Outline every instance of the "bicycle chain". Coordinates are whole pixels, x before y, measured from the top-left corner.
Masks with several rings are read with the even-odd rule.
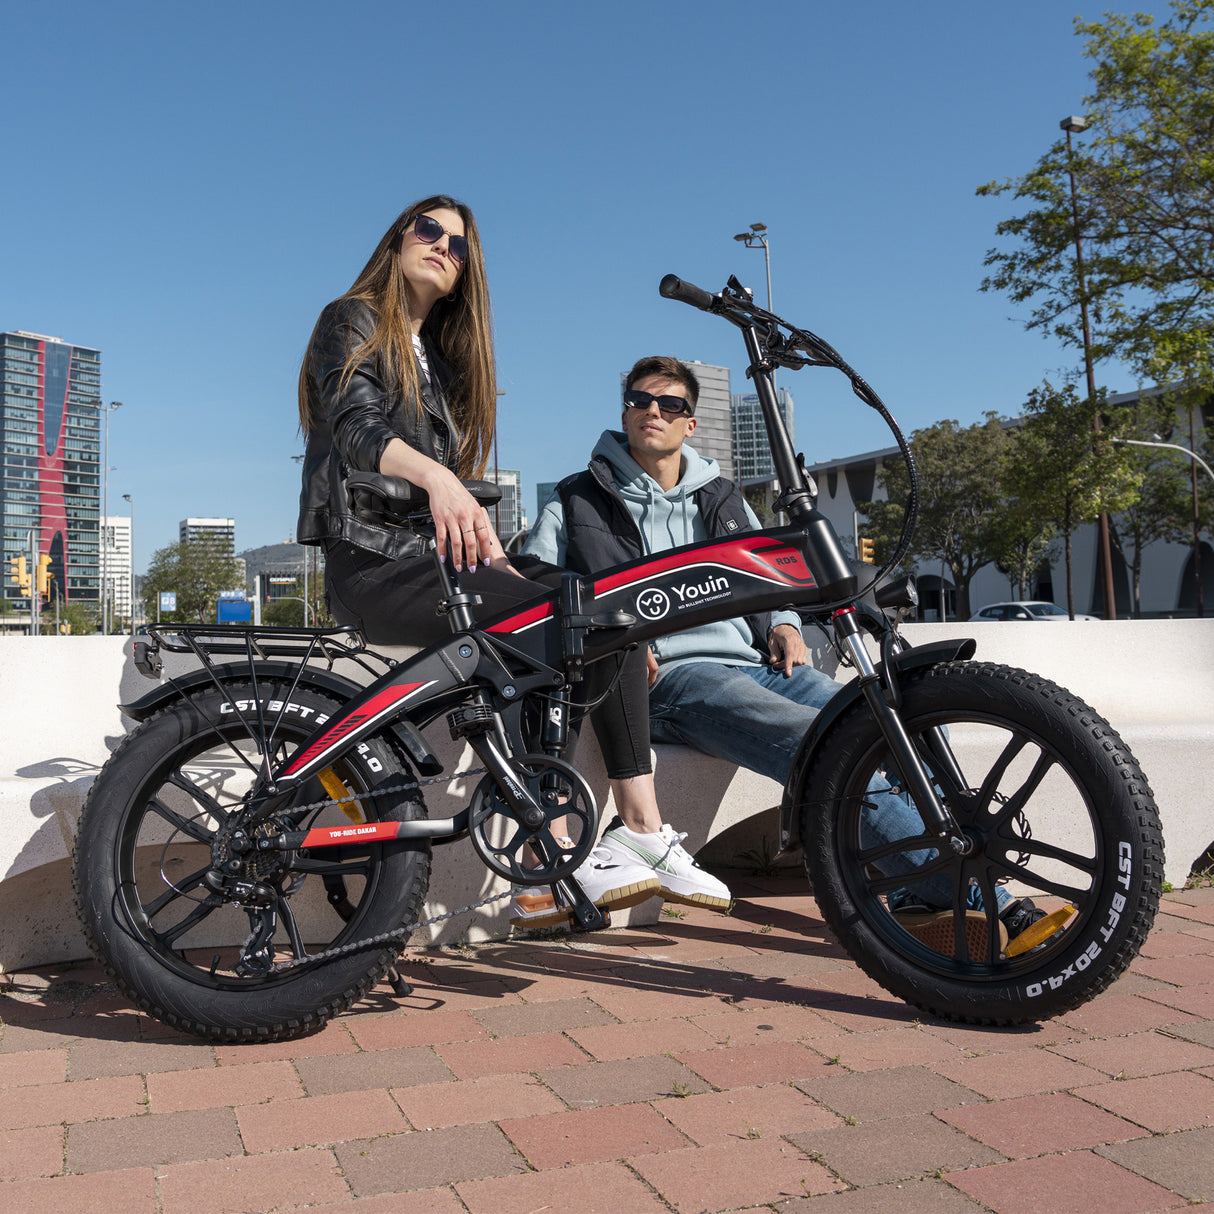
[[[509,889],[468,905],[402,926],[387,932],[355,941],[305,957],[277,963],[268,971],[271,975],[283,973],[303,965],[323,963],[357,952],[408,939],[417,930],[501,901],[513,895]],[[345,798],[324,800],[291,808],[295,811],[305,813],[312,810],[358,802],[359,798],[415,789],[437,783],[450,783],[453,779],[485,775],[488,768],[479,768],[375,789]]]

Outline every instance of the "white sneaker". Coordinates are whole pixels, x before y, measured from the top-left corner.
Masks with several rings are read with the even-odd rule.
[[[622,909],[645,901],[661,892],[659,880],[651,869],[630,859],[618,859],[607,849],[600,845],[595,848],[574,874],[590,901],[602,909]],[[510,907],[510,921],[513,926],[523,928],[538,928],[568,922],[571,910],[559,906],[550,888],[543,886],[517,886]]]
[[[617,863],[639,864],[647,868],[657,877],[662,895],[667,901],[684,903],[719,910],[727,910],[733,900],[727,886],[703,870],[681,845],[687,833],[676,833],[669,824],[664,824],[658,833],[637,833],[620,823],[611,826],[600,842],[600,850],[605,848]]]

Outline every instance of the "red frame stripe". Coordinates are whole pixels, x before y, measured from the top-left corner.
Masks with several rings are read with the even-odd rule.
[[[352,732],[408,697],[422,687],[429,686],[431,682],[419,682],[386,687],[358,708],[338,721],[307,749],[296,755],[281,773],[286,776],[294,775],[309,765]]]

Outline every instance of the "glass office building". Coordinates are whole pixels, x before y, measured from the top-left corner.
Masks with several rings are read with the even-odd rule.
[[[4,596],[15,607],[24,594],[9,578],[11,557],[31,554],[31,532],[38,553],[51,556],[52,593],[70,601],[99,602],[100,352],[43,335],[20,331],[0,333],[0,513],[3,532]]]
[[[732,394],[732,421],[736,479],[743,484],[761,478],[772,478],[776,475],[758,393]],[[792,397],[786,388],[780,387],[777,391],[777,408],[788,430],[790,440],[795,444],[794,410]]]

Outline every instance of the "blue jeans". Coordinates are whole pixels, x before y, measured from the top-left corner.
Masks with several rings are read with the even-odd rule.
[[[711,661],[681,664],[664,671],[649,697],[651,737],[654,741],[685,744],[785,783],[802,739],[820,711],[843,686],[808,664],[795,667],[787,678],[780,668],[769,666],[729,666]],[[872,800],[863,817],[863,845],[869,847],[924,834],[923,822],[904,794],[892,792],[884,778],[875,774],[867,786]],[[951,907],[954,891],[948,878],[938,873],[887,895],[892,908],[914,896],[933,906]],[[937,856],[933,849],[922,849],[883,857],[878,866],[886,877],[909,875]],[[979,890],[971,886],[966,900],[973,909],[983,908]],[[1001,888],[996,893],[1001,908],[1011,899]]]

